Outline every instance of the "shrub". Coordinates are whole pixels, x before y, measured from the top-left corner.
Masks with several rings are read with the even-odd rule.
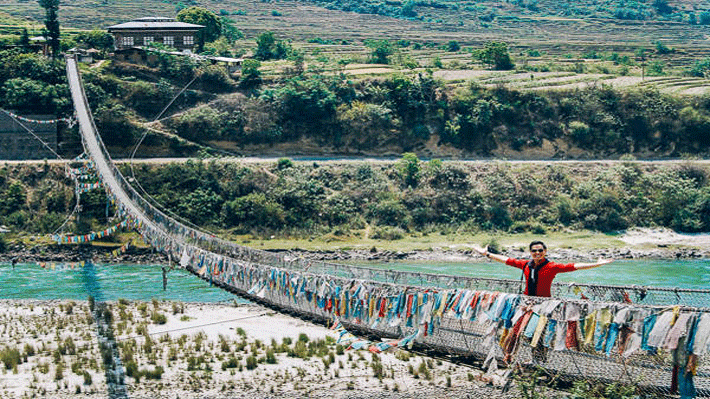
[[[169,127],[175,130],[177,134],[186,139],[193,141],[204,142],[221,138],[224,126],[222,122],[228,118],[226,114],[210,106],[207,105],[192,109],[174,119],[170,119],[166,122]]]
[[[276,360],[275,354],[273,349],[270,348],[266,350],[266,356],[265,356],[267,364],[276,364],[277,362],[277,358]]]
[[[222,370],[226,370],[230,368],[236,368],[240,365],[239,364],[238,360],[233,356],[232,357],[227,360],[228,361],[222,362],[221,366]]]
[[[126,374],[127,376],[135,378],[137,381],[140,377],[140,375],[137,364],[136,365],[135,361],[131,360],[132,361],[127,362],[125,366]]]
[[[277,169],[279,170],[283,170],[294,167],[293,166],[293,162],[288,158],[280,158],[277,162]]]
[[[15,348],[3,348],[0,352],[0,359],[4,364],[6,369],[10,370],[16,368],[21,362],[21,356],[19,350]]]
[[[204,68],[199,69],[197,73],[198,79],[205,90],[221,93],[230,92],[234,90],[236,85],[234,81],[223,67],[215,65],[211,65]]]
[[[83,376],[83,384],[87,386],[92,384],[92,379],[91,375],[88,371],[84,370],[82,374]]]
[[[56,364],[55,375],[55,380],[58,381],[62,380],[64,377],[63,373],[64,371],[64,366],[62,362],[60,362]]]
[[[148,379],[154,380],[158,380],[162,379],[162,376],[164,372],[164,370],[162,366],[156,366],[155,369],[151,370],[142,370],[141,373],[144,376]]]
[[[258,367],[256,356],[255,358],[253,355],[251,355],[247,357],[246,362],[246,367],[248,370],[252,370]]]
[[[167,319],[166,315],[155,311],[151,313],[151,319],[154,324],[158,324],[161,325],[166,323]]]
[[[404,230],[398,227],[380,227],[376,228],[372,237],[375,239],[392,240],[398,240],[404,238],[406,234]]]
[[[390,62],[389,57],[395,53],[395,49],[391,42],[387,40],[380,40],[376,41],[368,41],[364,44],[371,49],[371,55],[369,61],[370,63],[381,64],[389,64]]]
[[[287,42],[281,41],[277,41],[273,32],[267,31],[258,36],[256,39],[257,48],[254,52],[254,58],[261,61],[275,59],[286,59],[292,50],[290,46]]]

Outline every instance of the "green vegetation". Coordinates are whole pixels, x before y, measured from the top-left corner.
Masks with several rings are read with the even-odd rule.
[[[344,235],[357,234],[366,224],[385,229],[376,233],[387,237],[387,229],[398,229],[403,234],[451,229],[474,231],[495,230],[542,233],[567,228],[612,231],[634,226],[663,226],[686,232],[705,231],[710,225],[710,188],[707,168],[689,163],[656,169],[629,162],[606,169],[587,170],[582,177],[563,165],[554,167],[514,167],[505,163],[486,166],[463,165],[420,161],[412,154],[408,154],[398,163],[390,165],[314,166],[296,164],[292,167],[280,169],[274,165],[270,171],[231,163],[192,162],[162,166],[140,165],[135,174],[143,186],[165,207],[206,226],[262,236],[303,232],[339,232]]]
[[[75,37],[76,42],[85,46],[88,48],[94,48],[105,52],[113,50],[114,42],[114,37],[107,32],[97,29],[93,29],[95,30],[79,32]]]
[[[645,156],[676,156],[708,153],[710,114],[705,96],[676,97],[652,88],[623,90],[601,85],[578,89],[547,91],[520,91],[499,86],[485,87],[476,82],[451,87],[427,74],[396,75],[370,80],[351,80],[339,75],[317,75],[301,74],[275,82],[264,82],[261,62],[247,59],[239,82],[220,67],[198,64],[187,58],[156,52],[154,83],[129,78],[135,72],[119,64],[85,73],[86,89],[98,127],[107,145],[123,147],[126,152],[144,131],[140,124],[141,120],[154,118],[156,111],[168,103],[184,111],[164,120],[162,125],[175,136],[167,142],[164,136],[150,134],[144,142],[146,146],[164,146],[178,155],[190,150],[177,137],[206,145],[216,142],[244,145],[286,143],[309,139],[335,153],[412,152],[427,145],[432,138],[473,155],[496,155],[510,149],[523,152],[541,148],[545,142],[556,142],[560,153],[548,153],[544,157],[562,157],[574,153],[592,157],[616,157],[628,153]],[[71,105],[62,65],[19,50],[0,51],[5,62],[0,70],[0,107],[27,113],[50,112],[62,117],[71,115]],[[502,68],[508,61],[505,43],[490,43],[478,56],[489,59],[494,68]],[[647,73],[658,75],[665,74],[664,63],[652,62]],[[705,61],[698,61],[691,74],[704,75],[707,68]],[[177,90],[194,77],[194,90]],[[237,93],[240,87],[247,92]]]
[[[666,0],[657,0],[652,2],[640,1],[616,2],[578,2],[573,4],[561,3],[550,0],[518,0],[508,1],[503,5],[492,1],[460,2],[454,0],[400,1],[379,2],[374,0],[310,0],[310,2],[329,8],[366,14],[375,14],[398,18],[415,19],[423,21],[450,22],[463,19],[475,19],[488,24],[498,18],[508,18],[519,15],[541,17],[560,15],[572,17],[589,17],[625,20],[653,20],[672,21],[692,23],[695,13],[688,7],[679,9],[670,6]]]
[[[254,53],[254,58],[264,61],[273,59],[277,60],[286,58],[291,53],[291,49],[287,42],[276,40],[275,36],[273,32],[267,31],[258,36],[256,40],[257,47]]]
[[[490,66],[496,70],[508,70],[513,69],[514,65],[511,60],[508,51],[508,47],[506,43],[498,42],[490,42],[485,45],[483,49],[474,51],[474,58],[478,59],[483,63]]]
[[[46,13],[44,22],[45,28],[44,35],[47,39],[51,52],[53,58],[57,58],[59,54],[60,42],[60,27],[58,17],[58,13],[60,2],[60,0],[38,0],[39,5],[44,8]]]
[[[218,39],[223,32],[222,25],[222,21],[217,15],[206,9],[195,6],[194,6],[180,10],[177,14],[176,18],[178,21],[205,26],[197,34],[198,51],[203,51],[205,43],[212,42]]]
[[[627,161],[608,167],[599,165],[514,166],[506,163],[476,164],[419,160],[414,154],[406,154],[399,162],[372,165],[365,163],[325,165],[287,162],[283,160],[269,165],[248,165],[210,161],[160,165],[139,164],[134,167],[136,180],[166,209],[209,229],[236,235],[303,237],[324,235],[350,237],[396,240],[415,234],[427,234],[441,231],[533,233],[540,234],[568,229],[611,232],[636,226],[643,227],[661,226],[685,232],[707,231],[710,227],[710,181],[707,167],[690,161],[661,167]],[[14,231],[51,232],[66,218],[73,195],[62,197],[64,214],[56,211],[58,193],[48,194],[44,190],[64,180],[57,167],[49,167],[49,173],[39,176],[28,173],[33,167],[5,166],[0,172],[7,183],[0,220]],[[105,195],[82,195],[83,212],[80,226],[73,226],[73,218],[68,228],[73,231],[97,230],[105,226]],[[157,324],[165,323],[165,314],[140,307]],[[49,214],[57,221],[47,225]]]

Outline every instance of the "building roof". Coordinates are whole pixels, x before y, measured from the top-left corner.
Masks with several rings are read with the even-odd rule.
[[[160,30],[169,29],[192,30],[197,30],[205,27],[203,25],[199,25],[176,21],[172,18],[160,17],[143,17],[145,18],[140,18],[127,22],[107,27],[108,31],[115,30],[133,30],[137,29],[142,30]]]

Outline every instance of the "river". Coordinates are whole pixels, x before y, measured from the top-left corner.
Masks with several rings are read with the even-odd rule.
[[[86,300],[89,292],[100,293],[101,299],[110,301],[123,299],[148,301],[152,299],[193,302],[244,301],[229,293],[219,289],[183,270],[168,271],[167,289],[163,290],[162,273],[160,265],[128,264],[97,265],[90,268],[90,272],[76,264],[46,264],[44,268],[35,263],[20,263],[13,268],[9,263],[0,263],[0,299],[37,299],[42,300],[63,299]],[[555,281],[615,285],[636,285],[689,288],[710,288],[710,260],[680,260],[676,261],[617,261],[599,268],[558,275]],[[516,269],[495,263],[408,262],[367,263],[371,267],[442,274],[484,277],[520,279],[520,272]]]

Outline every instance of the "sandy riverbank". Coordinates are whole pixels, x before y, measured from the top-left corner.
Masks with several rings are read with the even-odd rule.
[[[330,329],[277,313],[257,305],[250,305],[120,301],[108,304],[112,321],[109,335],[113,335],[121,357],[124,386],[130,398],[380,398],[463,398],[472,397],[515,398],[520,396],[515,383],[507,393],[501,392],[499,375],[487,375],[478,369],[400,350],[378,354],[363,351],[345,350],[336,344],[337,334]],[[108,390],[96,326],[88,302],[62,301],[0,300],[0,349],[4,359],[12,359],[14,350],[19,364],[9,360],[0,379],[0,398],[40,397],[53,398],[105,398]]]

